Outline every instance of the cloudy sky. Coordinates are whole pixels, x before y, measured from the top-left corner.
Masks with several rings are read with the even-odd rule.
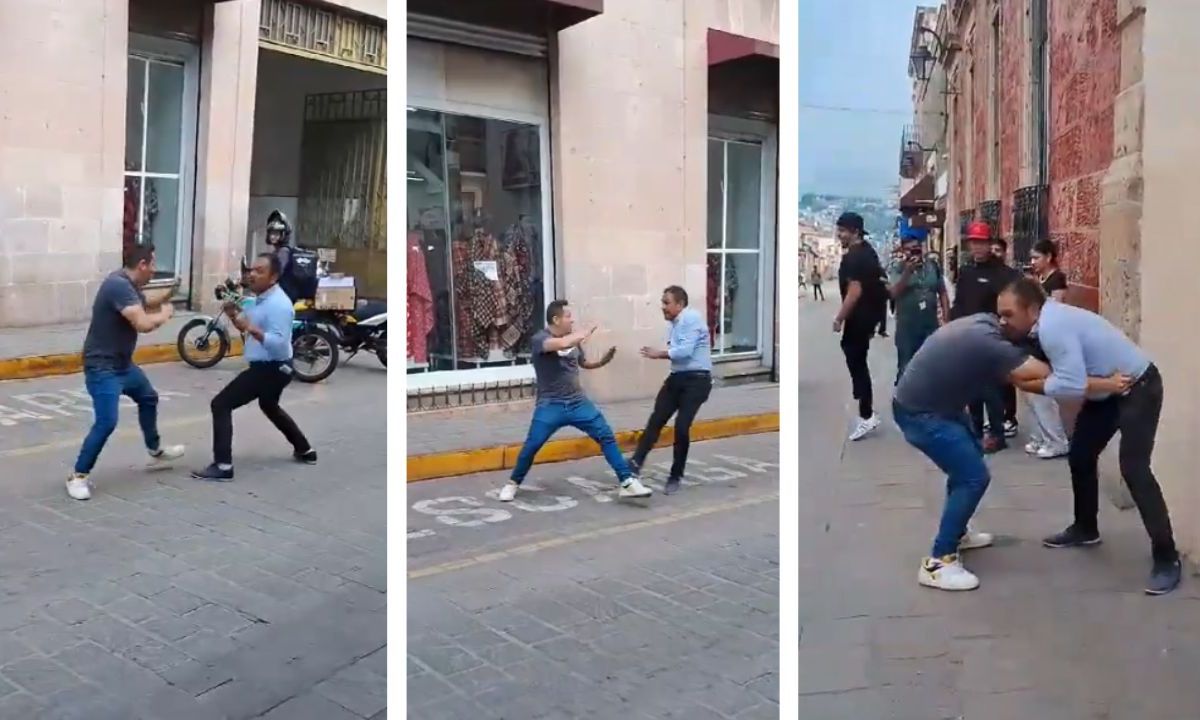
[[[898,181],[898,159],[902,127],[911,117],[911,87],[906,71],[913,16],[918,4],[937,5],[937,0],[920,3],[915,0],[805,0],[800,3],[799,172],[800,191],[875,196],[887,195]],[[824,109],[814,106],[857,109],[853,112]]]

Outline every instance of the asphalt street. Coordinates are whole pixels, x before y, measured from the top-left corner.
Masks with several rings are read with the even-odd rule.
[[[988,460],[993,477],[974,526],[998,534],[995,547],[966,553],[964,561],[983,583],[975,592],[954,594],[917,586],[919,558],[929,550],[944,496],[945,476],[904,442],[890,419],[890,391],[895,370],[894,344],[888,339],[874,340],[870,357],[881,427],[877,434],[854,444],[843,441],[854,412],[847,373],[830,323],[836,310],[833,288],[828,302],[801,300],[799,596],[799,717],[831,720],[1187,720],[1200,716],[1200,686],[1194,681],[1200,661],[1200,584],[1190,571],[1179,591],[1163,598],[1146,597],[1141,590],[1149,569],[1149,543],[1135,511],[1121,512],[1103,498],[1100,523],[1105,544],[1084,550],[1051,550],[1041,547],[1040,538],[1067,525],[1071,512],[1070,478],[1066,462],[1032,459],[1020,450],[1026,439]]]
[[[385,717],[386,659],[386,404],[382,399],[386,373],[368,361],[354,361],[320,386],[290,386],[283,401],[321,454],[314,468],[292,462],[289,446],[253,405],[234,413],[236,482],[210,483],[192,480],[187,472],[211,461],[210,399],[243,364],[234,358],[211,370],[199,371],[178,364],[145,368],[160,393],[160,428],[165,442],[187,444],[188,455],[177,467],[148,473],[134,409],[122,409],[121,424],[92,475],[97,487],[90,502],[70,501],[62,487],[92,417],[81,375],[0,383],[0,576],[6,580],[0,594],[0,718],[51,718],[167,720],[241,718],[348,720]]]
[[[415,483],[408,485],[408,717],[417,719],[652,718],[778,718],[778,435],[770,434],[693,444],[687,482],[677,495],[661,495],[670,450],[656,451],[644,476],[657,493],[650,500],[617,500],[615,480],[601,458],[535,467],[516,502],[501,505],[494,497],[507,476],[497,473]]]

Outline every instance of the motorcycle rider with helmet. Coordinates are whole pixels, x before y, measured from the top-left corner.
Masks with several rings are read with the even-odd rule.
[[[296,300],[296,289],[290,286],[290,264],[293,248],[293,233],[291,225],[283,211],[276,209],[269,214],[266,225],[266,241],[270,252],[278,257],[281,273],[278,284],[292,300]]]

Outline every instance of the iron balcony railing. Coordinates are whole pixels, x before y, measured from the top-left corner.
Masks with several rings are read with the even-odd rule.
[[[903,128],[901,142],[899,164],[899,175],[905,179],[915,179],[921,173],[923,162],[923,151],[920,145],[916,128],[912,125],[907,125]]]

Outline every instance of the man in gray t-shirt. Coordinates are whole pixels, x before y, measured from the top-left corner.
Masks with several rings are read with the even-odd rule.
[[[538,404],[553,402],[569,403],[586,399],[578,376],[580,367],[587,363],[584,348],[579,345],[560,350],[548,352],[544,351],[547,342],[555,338],[547,328],[535,333],[531,338],[532,362],[535,372]],[[598,363],[596,367],[602,367],[607,361]]]
[[[991,481],[979,439],[971,427],[964,408],[1003,381],[1019,384],[1049,377],[1051,368],[1005,338],[998,318],[989,312],[962,317],[943,326],[928,338],[909,363],[894,393],[893,416],[909,444],[921,451],[947,474],[947,493],[939,527],[930,556],[923,559],[918,578],[920,584],[944,590],[972,590],[980,585],[977,577],[962,566],[958,551],[985,547],[993,543],[991,534],[968,531],[968,524]],[[1088,387],[1100,388],[1121,380],[1116,378],[1089,378]]]
[[[165,466],[183,455],[185,449],[180,445],[162,445],[157,426],[157,408],[158,396],[149,379],[133,361],[138,334],[151,332],[165,324],[173,315],[171,303],[147,309],[142,289],[154,276],[155,258],[153,245],[145,244],[127,250],[123,269],[111,273],[100,285],[93,304],[91,321],[85,338],[83,351],[85,387],[93,403],[94,418],[92,426],[83,442],[72,473],[65,482],[68,495],[73,499],[86,500],[91,497],[92,486],[89,477],[106,443],[117,426],[120,399],[123,395],[132,399],[138,407],[138,418],[152,466]]]
[[[649,497],[651,493],[634,473],[621,453],[613,432],[601,412],[586,396],[580,384],[579,369],[598,369],[608,364],[615,354],[615,348],[609,349],[600,360],[593,362],[586,360],[582,346],[597,330],[594,326],[585,332],[575,332],[572,312],[566,300],[557,300],[549,304],[546,314],[547,327],[534,334],[531,340],[532,363],[535,371],[537,388],[537,401],[529,432],[514,466],[510,481],[500,490],[499,499],[503,502],[512,501],[529,471],[538,452],[558,429],[569,426],[579,429],[599,444],[606,459],[617,476],[620,486],[619,496],[623,498]]]
[[[931,554],[922,561],[917,581],[922,585],[944,590],[972,590],[979,586],[978,578],[962,566],[958,551],[986,547],[994,541],[990,534],[968,531],[968,524],[991,481],[979,439],[974,433],[965,412],[966,406],[1007,378],[1046,377],[1050,369],[1004,338],[997,317],[984,313],[956,319],[933,332],[911,359],[894,391],[893,416],[908,443],[922,452],[947,474],[947,492],[940,523]]]
[[[1010,373],[1021,365],[1028,356],[1026,352],[1006,339],[1002,333],[997,316],[985,313],[965,317],[951,322],[931,335],[913,357],[897,385],[894,399],[909,411],[934,413],[958,420],[962,416],[963,408],[980,399],[984,388],[1006,382]]]

